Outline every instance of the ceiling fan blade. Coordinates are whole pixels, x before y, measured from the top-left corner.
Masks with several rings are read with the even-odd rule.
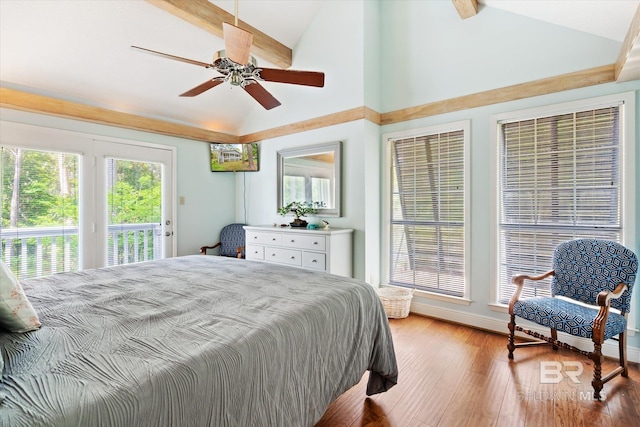
[[[214,78],[199,85],[180,95],[182,97],[192,97],[200,94],[224,82],[224,78],[218,79]]]
[[[140,47],[136,46],[131,46],[132,48],[148,53],[156,55],[170,59],[179,61],[205,67],[206,68],[211,68],[212,64],[205,63],[200,61],[193,60],[172,55]]]
[[[223,29],[226,57],[235,62],[242,65],[246,65],[249,61],[250,51],[253,38],[253,34],[233,25],[227,23],[223,23]]]
[[[275,98],[262,86],[258,82],[245,85],[244,90],[247,92],[267,110],[269,110],[278,106],[282,104]]]
[[[260,68],[260,76],[266,81],[302,85],[318,87],[324,87],[324,73],[320,72],[306,71],[288,70],[268,68]]]

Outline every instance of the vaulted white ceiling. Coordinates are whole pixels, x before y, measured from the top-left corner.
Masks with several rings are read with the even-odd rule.
[[[562,26],[576,30],[589,33],[621,42],[624,40],[632,18],[640,2],[635,0],[608,0],[604,1],[582,0],[559,1],[555,0],[536,0],[532,1],[514,0],[479,0],[480,4]]]
[[[158,119],[230,133],[237,134],[247,114],[263,108],[239,88],[220,86],[194,98],[179,98],[179,94],[211,78],[211,70],[138,52],[129,47],[135,45],[204,62],[211,62],[214,53],[224,47],[221,39],[145,1],[78,1],[0,0],[0,82],[2,86]],[[532,1],[480,0],[480,14],[483,7],[498,8],[622,42],[640,0],[606,1]],[[331,0],[279,1],[239,0],[239,18],[293,49],[293,69],[301,69],[296,63],[296,44],[310,24],[320,7],[330,7]],[[235,2],[231,0],[215,0],[211,2],[233,14]],[[279,93],[292,93],[276,83],[264,83],[277,99]],[[321,61],[317,65],[306,61],[303,69],[322,71]],[[259,63],[268,67],[274,66],[259,57]]]

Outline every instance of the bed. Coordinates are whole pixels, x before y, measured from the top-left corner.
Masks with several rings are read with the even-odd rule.
[[[4,397],[0,406],[0,425],[15,426],[269,426],[313,426],[334,399],[359,381],[368,369],[367,395],[384,392],[396,383],[397,367],[390,331],[384,310],[373,288],[361,281],[306,270],[222,257],[195,255],[129,265],[55,275],[21,282],[43,325],[37,330],[25,333],[0,332],[0,344],[5,365],[0,390]]]

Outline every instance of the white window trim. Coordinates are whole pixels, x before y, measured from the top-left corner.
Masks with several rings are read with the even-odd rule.
[[[470,205],[471,201],[470,175],[470,120],[464,120],[455,122],[384,134],[383,139],[383,157],[382,162],[383,166],[382,181],[382,232],[381,245],[382,249],[381,270],[381,285],[389,286],[389,258],[390,245],[389,238],[390,229],[391,183],[392,154],[390,140],[409,138],[429,134],[443,133],[462,130],[464,134],[464,152],[463,156],[464,162],[464,247],[465,256],[464,265],[464,295],[460,297],[445,295],[426,291],[416,290],[414,295],[430,299],[445,301],[457,304],[467,305],[471,303],[470,293],[471,237]]]
[[[563,114],[585,109],[597,108],[621,102],[622,120],[620,167],[621,175],[621,206],[622,244],[633,250],[637,254],[635,222],[636,215],[635,204],[636,191],[635,186],[636,175],[635,168],[635,120],[636,116],[635,103],[635,91],[616,94],[570,102],[497,114],[490,116],[491,148],[490,158],[491,172],[491,189],[490,200],[491,210],[490,275],[492,283],[489,307],[492,311],[508,312],[506,304],[499,303],[498,258],[497,254],[499,238],[499,186],[498,175],[500,165],[499,122],[504,121]],[[636,278],[635,289],[628,318],[628,334],[632,337],[638,330],[637,320],[638,300],[637,296],[640,279]]]

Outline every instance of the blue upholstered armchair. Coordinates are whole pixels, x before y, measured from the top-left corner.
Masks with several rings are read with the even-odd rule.
[[[638,267],[637,257],[632,251],[615,242],[591,239],[580,239],[562,243],[555,248],[551,270],[539,276],[515,275],[511,280],[517,287],[509,303],[510,322],[509,326],[508,358],[512,359],[515,348],[532,345],[532,343],[514,343],[514,331],[520,331],[542,340],[533,344],[551,344],[556,351],[559,346],[585,355],[594,361],[594,372],[592,384],[595,398],[600,399],[603,385],[617,375],[628,376],[628,369],[626,353],[626,341],[627,315],[630,309],[632,291]],[[603,360],[602,343],[610,338],[619,341],[619,366],[603,378],[601,372]],[[519,299],[526,280],[538,281],[551,276],[551,297],[535,297]],[[584,351],[559,341],[557,331],[593,340],[594,352]],[[551,337],[517,326],[515,322],[516,316],[549,328]],[[584,303],[592,307],[585,306],[575,302]],[[610,307],[620,311],[610,311]],[[567,297],[562,300],[558,296]]]
[[[202,246],[199,251],[202,254],[206,255],[208,249],[219,248],[219,255],[222,256],[240,258],[244,258],[245,240],[245,231],[242,227],[246,224],[235,223],[223,227],[220,233],[220,241],[212,246]]]

